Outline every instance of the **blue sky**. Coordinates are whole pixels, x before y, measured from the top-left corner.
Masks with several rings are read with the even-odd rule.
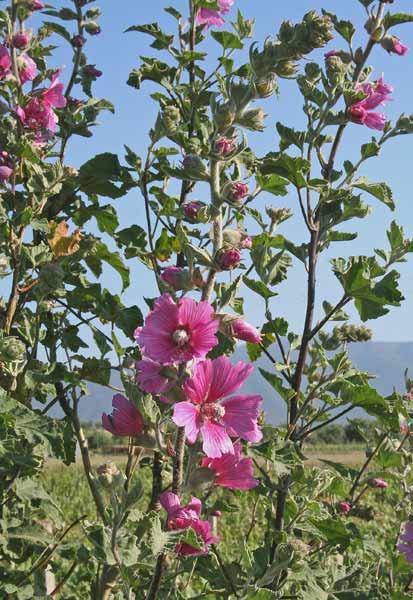
[[[174,32],[175,20],[163,12],[163,8],[172,5],[185,14],[187,2],[182,0],[124,1],[103,0],[99,4],[102,9],[102,35],[88,39],[86,50],[90,61],[105,72],[95,85],[95,96],[109,98],[116,106],[116,115],[102,115],[101,125],[90,140],[80,138],[73,140],[67,157],[72,166],[78,166],[98,152],[107,151],[122,154],[125,143],[139,154],[144,155],[148,140],[148,130],[156,116],[156,107],[149,95],[155,88],[145,83],[139,92],[125,85],[130,69],[139,65],[139,56],[157,54],[149,47],[150,39],[141,33],[122,33],[129,25],[156,22],[169,32]],[[348,254],[372,254],[374,247],[386,247],[386,227],[393,218],[403,224],[407,233],[413,233],[412,193],[409,173],[413,168],[413,136],[407,136],[389,142],[380,157],[371,161],[361,172],[372,180],[386,180],[393,189],[398,209],[393,213],[372,198],[365,198],[373,208],[373,213],[368,219],[350,224],[345,230],[354,231],[361,230],[360,241],[335,244],[320,262],[317,317],[322,314],[321,304],[324,299],[334,302],[340,298],[340,288],[330,271],[329,258]],[[247,18],[255,18],[256,26],[253,40],[262,42],[266,36],[275,34],[284,19],[299,20],[307,10],[324,8],[336,12],[340,17],[352,20],[360,29],[360,42],[365,43],[362,26],[367,15],[358,0],[298,0],[287,2],[271,0],[236,0],[235,4]],[[277,120],[299,129],[305,122],[301,109],[302,102],[294,82],[282,80],[280,84],[281,95],[262,102],[268,117],[265,133],[250,135],[250,141],[259,156],[277,148],[278,141],[274,126]],[[413,68],[413,50],[403,58],[389,55],[378,46],[371,60],[377,76],[384,72],[386,80],[394,86],[394,101],[385,108],[390,117],[413,112],[412,90]],[[387,317],[367,323],[374,331],[376,340],[399,341],[413,341],[413,327],[410,313],[413,290],[412,258],[401,267],[401,287],[406,299],[402,308],[394,309]],[[279,287],[279,296],[272,301],[273,315],[287,317],[295,331],[301,331],[305,304],[305,280],[302,264],[291,269],[290,279]],[[291,207],[296,215],[279,231],[297,243],[307,242],[307,234],[302,225],[295,196],[291,193],[284,198],[264,195],[257,198],[256,207],[261,210],[270,205]],[[125,303],[137,303],[143,308],[142,296],[156,295],[152,277],[137,263],[132,263],[132,284],[125,294]],[[143,225],[143,201],[136,189],[125,198],[115,201],[123,228],[135,222]],[[369,141],[372,132],[364,127],[352,125],[347,128],[341,157],[357,158],[361,144]],[[262,305],[248,291],[245,295],[246,316],[255,324],[259,324]],[[120,292],[120,283],[111,270],[105,270],[102,283],[115,292]],[[413,26],[405,25],[394,31],[413,49]],[[411,10],[412,0],[397,0],[390,8],[398,12]],[[67,50],[62,48],[54,59],[70,68],[70,59]],[[218,45],[213,40],[208,40],[202,49],[210,49],[214,54]],[[339,39],[328,47],[344,47]],[[55,2],[59,8],[66,3]],[[237,13],[233,9],[230,18]]]

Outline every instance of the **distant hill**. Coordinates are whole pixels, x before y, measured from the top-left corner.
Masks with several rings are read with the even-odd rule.
[[[413,343],[373,342],[350,344],[350,355],[354,363],[358,368],[376,375],[378,377],[370,383],[382,394],[390,394],[394,388],[404,391],[403,373],[405,369],[409,368],[413,377]],[[285,417],[285,407],[282,400],[260,374],[257,368],[261,367],[267,370],[271,370],[271,365],[266,357],[262,356],[255,364],[255,370],[242,388],[242,393],[253,394],[260,393],[263,397],[268,421],[275,423],[282,422]],[[80,416],[83,421],[100,421],[102,412],[110,412],[113,392],[96,384],[89,384],[89,395],[83,398],[80,403]],[[239,346],[233,358],[234,362],[247,359],[245,346]],[[118,376],[115,372],[112,382],[115,385],[119,384]],[[52,416],[61,416],[59,410],[55,409]],[[354,410],[353,415],[362,414]]]

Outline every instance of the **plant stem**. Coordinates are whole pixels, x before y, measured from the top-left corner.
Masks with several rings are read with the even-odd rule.
[[[159,452],[155,452],[154,455],[152,469],[152,485],[151,498],[148,510],[151,511],[159,511],[160,507],[159,498],[162,491],[162,472],[163,468],[162,457]]]
[[[212,205],[216,212],[212,224],[213,254],[215,255],[222,246],[223,242],[223,229],[222,212],[220,204],[220,161],[211,158],[210,165],[210,182]],[[202,300],[210,301],[209,300],[213,291],[216,278],[217,270],[213,268],[211,268],[202,293]]]
[[[371,454],[367,459],[363,465],[354,481],[349,493],[350,500],[354,495],[356,489],[361,479],[367,468],[371,462],[375,457],[383,444],[388,438],[388,434],[384,433],[381,437],[373,452]]]

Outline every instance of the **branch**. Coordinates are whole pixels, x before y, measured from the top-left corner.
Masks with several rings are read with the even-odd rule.
[[[356,489],[359,483],[361,478],[369,465],[374,458],[377,454],[381,447],[388,437],[388,433],[384,433],[381,437],[375,449],[367,459],[362,467],[359,472],[350,490],[349,495],[350,498],[353,498]]]
[[[304,439],[316,431],[335,421],[355,408],[355,406],[351,405],[339,413],[332,417],[326,421],[320,424],[298,436],[297,440],[301,440]]]
[[[348,303],[350,302],[351,298],[344,295],[343,297],[329,312],[311,331],[308,337],[309,341],[310,340],[315,337],[315,336],[324,326],[334,315],[338,311],[342,308]]]

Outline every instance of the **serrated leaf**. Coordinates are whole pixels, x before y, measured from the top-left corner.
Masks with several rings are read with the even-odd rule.
[[[362,177],[357,180],[351,184],[352,186],[367,192],[380,200],[385,204],[393,211],[395,208],[392,192],[390,188],[387,184],[383,182],[379,183],[375,183],[369,182],[366,178]]]

